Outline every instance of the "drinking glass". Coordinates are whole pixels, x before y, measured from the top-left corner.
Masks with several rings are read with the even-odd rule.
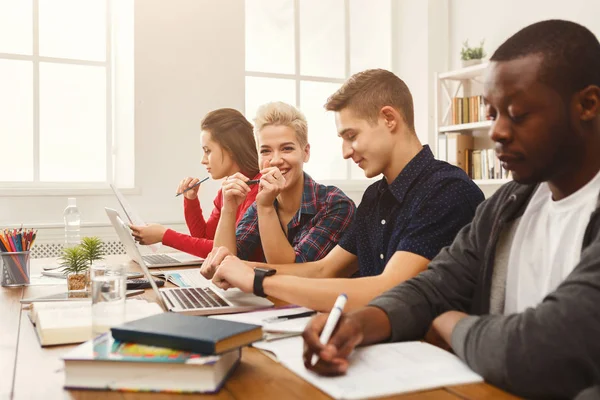
[[[111,327],[121,324],[125,321],[126,276],[126,270],[125,266],[119,265],[106,265],[103,269],[103,274],[99,271],[91,272],[92,288],[92,333],[95,336],[108,331]]]

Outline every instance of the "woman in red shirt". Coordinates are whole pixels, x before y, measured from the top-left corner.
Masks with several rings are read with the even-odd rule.
[[[239,111],[228,108],[213,110],[205,116],[201,123],[201,141],[204,154],[201,163],[205,166],[212,179],[221,179],[239,172],[250,179],[259,179],[258,156],[252,125]],[[199,186],[183,193],[185,219],[191,235],[176,232],[158,224],[150,224],[146,226],[131,226],[133,236],[140,244],[147,245],[159,242],[182,251],[201,257],[206,257],[213,247],[213,241],[221,213],[223,199],[221,189],[214,200],[214,208],[208,220],[204,219],[198,196]],[[240,221],[246,210],[255,200],[258,190],[258,185],[253,185],[249,194],[240,205],[237,210],[236,221]],[[197,178],[188,177],[181,181],[177,191],[179,193],[199,182]],[[262,254],[256,254],[257,261],[262,258]]]

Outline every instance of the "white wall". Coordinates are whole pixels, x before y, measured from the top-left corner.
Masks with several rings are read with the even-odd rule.
[[[126,196],[146,221],[172,224],[183,221],[182,201],[174,196],[178,182],[187,175],[206,176],[206,171],[200,163],[202,153],[199,136],[199,125],[201,117],[210,110],[221,107],[244,108],[244,0],[216,0],[135,0],[135,115],[136,181],[139,193]],[[0,226],[23,223],[27,226],[62,224],[62,213],[66,205],[66,196],[0,197]],[[103,207],[107,206],[118,207],[112,195],[76,196],[82,216],[82,226],[108,223]],[[208,213],[212,208],[212,202],[219,183],[202,184],[201,200]]]
[[[413,96],[416,132],[423,144],[432,143],[432,134],[434,127],[434,72],[447,69],[447,53],[448,9],[447,0],[395,0],[393,4],[395,20],[393,26],[393,43],[395,47],[393,63],[393,71],[407,84]]]
[[[505,0],[501,2],[489,0],[449,0],[449,36],[450,64],[452,68],[458,68],[460,64],[460,49],[463,41],[468,38],[470,44],[477,44],[481,39],[485,39],[485,49],[489,57],[498,46],[505,40],[520,29],[534,22],[549,19],[565,19],[580,23],[600,37],[600,0]]]

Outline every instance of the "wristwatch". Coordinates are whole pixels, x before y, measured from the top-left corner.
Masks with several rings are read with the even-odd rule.
[[[254,270],[255,271],[253,287],[253,293],[257,296],[264,297],[268,296],[264,293],[263,282],[265,277],[274,275],[276,273],[276,269],[271,268],[267,268],[255,267]]]

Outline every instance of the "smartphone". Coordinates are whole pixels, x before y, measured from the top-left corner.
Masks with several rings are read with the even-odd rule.
[[[29,304],[35,302],[46,302],[69,301],[91,301],[91,293],[87,292],[63,292],[60,293],[44,296],[33,298],[25,298],[20,300],[20,304]],[[126,297],[142,294],[145,292],[143,289],[138,289],[134,290],[126,290]]]
[[[152,287],[148,279],[129,279],[131,280],[127,280],[127,290],[132,289],[130,290],[137,289],[143,289],[150,288]],[[164,280],[154,280],[154,281],[158,288],[164,286],[165,282]]]

